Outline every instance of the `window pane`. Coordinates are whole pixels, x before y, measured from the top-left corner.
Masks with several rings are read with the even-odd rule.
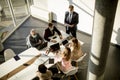
[[[7,36],[9,32],[13,30],[14,26],[13,25],[12,19],[8,5],[6,1],[7,0],[0,0],[0,36],[1,40],[6,37],[6,34]]]
[[[17,24],[19,24],[28,14],[28,9],[26,0],[11,0],[12,2],[13,7],[16,20]]]

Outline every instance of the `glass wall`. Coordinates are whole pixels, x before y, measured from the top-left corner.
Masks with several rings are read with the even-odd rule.
[[[11,0],[13,7],[15,17],[16,23],[16,25],[20,24],[20,23],[28,14],[27,0]]]
[[[29,4],[32,4],[28,2],[30,1],[31,3],[31,0],[0,0],[0,36],[1,40],[2,40],[17,27],[21,24],[21,21],[22,23],[24,19],[25,20],[29,15]]]
[[[0,8],[1,6],[0,11],[0,35],[1,41],[9,32],[9,31],[13,29],[13,25],[11,24],[13,24],[12,19],[12,17],[10,13],[9,6],[7,4],[6,0],[0,0]]]

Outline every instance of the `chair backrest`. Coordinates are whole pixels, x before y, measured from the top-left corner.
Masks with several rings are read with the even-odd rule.
[[[78,71],[78,67],[76,67],[72,66],[72,67],[69,71],[65,72],[62,72],[67,75],[65,76],[68,76],[76,74]]]
[[[5,61],[6,61],[14,57],[15,56],[15,52],[11,49],[7,49],[4,51],[4,55]]]
[[[33,47],[32,46],[30,42],[30,36],[29,34],[26,38],[26,42],[27,48]]]
[[[79,62],[83,60],[83,58],[88,54],[86,53],[78,59],[77,58],[76,62]]]

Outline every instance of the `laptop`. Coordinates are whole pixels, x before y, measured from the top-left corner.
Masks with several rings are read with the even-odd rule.
[[[68,45],[68,39],[67,41],[66,39],[62,41],[62,43],[64,46]]]
[[[60,50],[60,46],[59,43],[55,43],[57,44],[54,44],[50,46],[50,50],[53,52],[59,50]]]

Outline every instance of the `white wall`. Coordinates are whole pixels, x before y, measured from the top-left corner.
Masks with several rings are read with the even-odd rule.
[[[49,12],[48,7],[48,0],[33,0],[33,5],[29,8],[31,8],[30,12],[31,10],[31,15],[37,18],[41,19],[45,21],[48,21],[49,15],[48,17]]]
[[[54,18],[54,20],[56,20],[61,23],[64,23],[64,17],[65,13],[68,9],[69,4],[73,4],[74,6],[74,10],[79,13],[79,21],[78,28],[79,30],[89,34],[92,34],[92,29],[93,19],[94,5],[95,0],[48,0],[49,6],[48,5],[49,10],[54,12],[55,13]]]
[[[64,24],[64,17],[65,13],[68,9],[69,4],[73,4],[74,5],[74,9],[77,13],[78,11],[79,17],[79,19],[78,30],[82,31],[88,34],[92,35],[93,19],[94,12],[95,0],[33,0],[34,4],[32,7],[32,12],[31,12],[34,16],[39,18],[45,21],[48,21],[49,19],[49,15],[48,17],[49,12],[53,11],[52,12],[54,13],[53,18],[54,20],[63,24]],[[115,20],[114,27],[112,35],[111,42],[115,44],[119,44],[120,46],[120,21],[119,23],[120,18],[119,13],[120,15],[120,1],[119,1],[116,15]]]
[[[93,20],[94,4],[95,0],[34,0],[34,6],[38,7],[44,11],[38,14],[38,10],[35,11],[37,12],[33,11],[31,13],[33,14],[34,12],[34,16],[36,14],[38,16],[39,16],[39,18],[45,20],[43,21],[48,21],[48,15],[44,15],[47,13],[45,12],[46,9],[49,13],[51,10],[54,14],[53,16],[53,20],[54,20],[63,24],[64,24],[64,17],[65,13],[68,9],[69,4],[73,4],[75,8],[74,9],[75,11],[79,13],[79,21],[78,28],[79,30],[89,34],[92,34],[92,28]],[[45,18],[47,19],[40,18],[40,15],[41,17],[46,16]],[[43,14],[44,12],[46,13],[44,14]]]

